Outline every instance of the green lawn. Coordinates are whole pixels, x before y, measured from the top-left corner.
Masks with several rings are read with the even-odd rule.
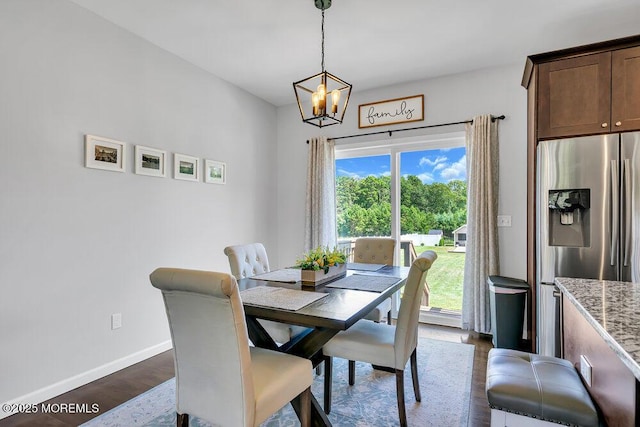
[[[418,255],[426,250],[432,250],[436,252],[438,257],[429,271],[427,276],[427,280],[430,290],[430,306],[451,310],[461,311],[462,303],[462,287],[464,271],[465,254],[448,252],[454,248],[450,246],[441,247],[417,246],[415,248]]]

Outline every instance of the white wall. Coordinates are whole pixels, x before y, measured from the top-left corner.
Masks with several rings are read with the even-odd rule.
[[[512,228],[499,228],[501,274],[526,279],[526,91],[520,85],[524,62],[524,57],[523,62],[512,66],[496,68],[397,85],[364,92],[357,92],[357,76],[339,76],[354,84],[354,91],[343,124],[320,129],[302,123],[296,105],[278,108],[278,158],[284,160],[278,170],[278,221],[279,255],[281,260],[292,260],[302,252],[303,240],[307,139],[315,135],[341,136],[372,131],[462,121],[480,114],[506,115],[506,119],[499,123],[500,147],[500,189],[499,214],[512,216]],[[417,95],[425,94],[425,121],[387,127],[359,130],[357,120],[358,105],[381,100]],[[421,134],[443,133],[464,130],[462,126],[456,126],[417,131],[398,133],[393,136],[399,138]],[[376,137],[367,137],[341,141],[359,141],[389,138],[384,135]]]
[[[149,354],[168,347],[169,334],[161,296],[149,283],[148,274],[159,265],[228,271],[224,245],[261,240],[277,261],[275,180],[276,108],[140,39],[72,3],[62,0],[1,0],[0,5],[0,341],[0,403],[26,396],[45,398]],[[228,172],[226,186],[134,175],[133,170],[133,146],[137,144],[227,162]],[[85,168],[83,135],[88,133],[128,142],[125,174]],[[122,312],[123,328],[111,331],[110,314]]]

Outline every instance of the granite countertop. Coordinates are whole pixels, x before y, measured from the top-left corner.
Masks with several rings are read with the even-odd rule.
[[[609,346],[640,381],[640,283],[570,278],[556,278],[555,283],[563,293],[603,338]]]

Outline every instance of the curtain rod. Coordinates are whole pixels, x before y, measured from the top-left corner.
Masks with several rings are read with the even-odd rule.
[[[438,127],[454,125],[463,124],[473,123],[473,120],[470,120],[430,125],[408,128],[399,129],[384,131],[371,132],[367,133],[350,135],[330,138],[327,138],[331,140],[336,140],[357,137],[373,135],[382,134],[388,133],[391,138],[393,132],[400,132],[421,129]],[[499,116],[491,116],[492,123],[496,120],[501,120],[505,119],[505,115],[501,115]],[[307,144],[310,142],[307,140]]]

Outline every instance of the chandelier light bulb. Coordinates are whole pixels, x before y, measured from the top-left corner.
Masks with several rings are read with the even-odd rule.
[[[339,100],[340,100],[340,92],[338,89],[334,89],[331,93],[332,101],[332,113],[335,114],[337,113]]]
[[[319,109],[319,99],[318,92],[313,92],[311,98],[313,110],[313,114],[316,116],[318,115]]]
[[[325,85],[321,83],[317,88],[318,100],[318,105],[319,109],[321,112],[325,109],[326,103],[326,89]]]

